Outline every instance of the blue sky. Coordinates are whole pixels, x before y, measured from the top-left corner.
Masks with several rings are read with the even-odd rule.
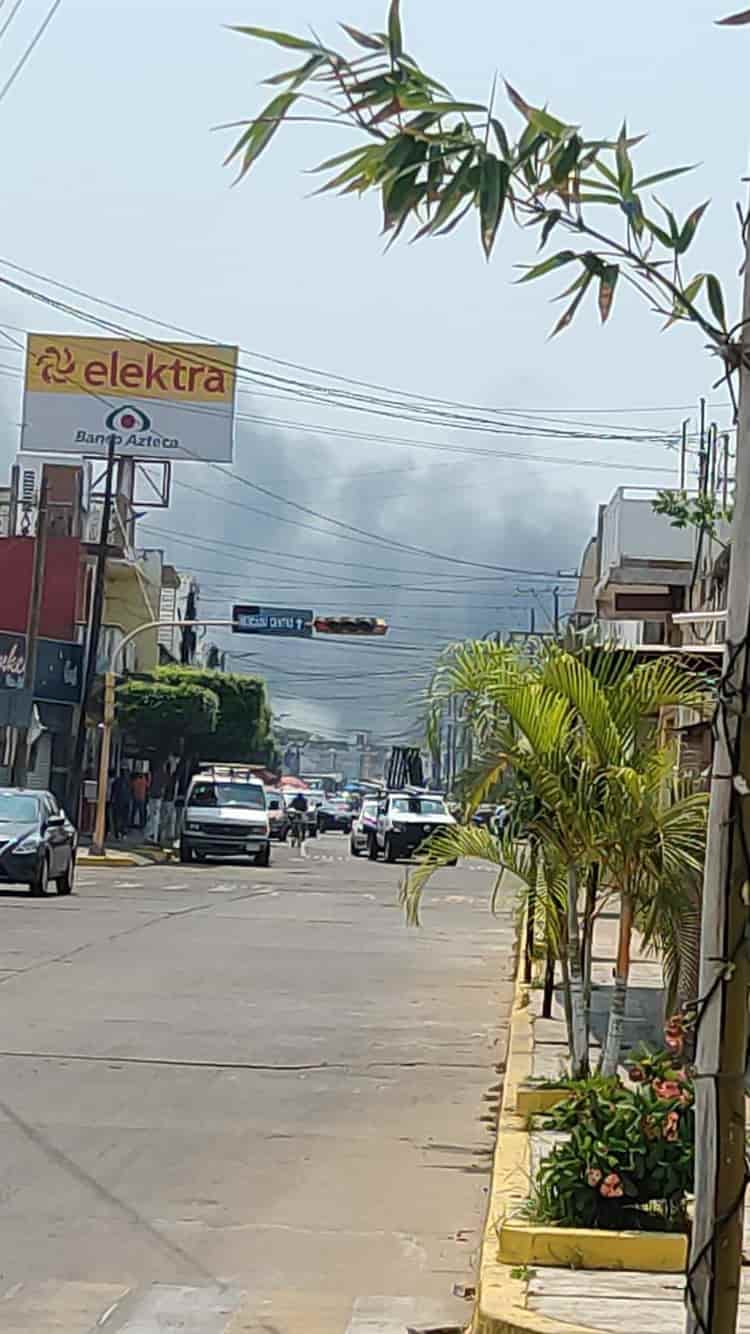
[[[302,170],[351,141],[319,127],[288,126],[247,181],[235,188],[220,162],[232,139],[212,126],[249,115],[263,104],[259,81],[285,64],[285,53],[228,32],[224,23],[250,23],[334,36],[336,19],[382,28],[384,0],[139,2],[65,0],[1,108],[4,203],[0,265],[9,260],[225,342],[348,376],[465,402],[536,410],[619,411],[609,421],[673,428],[719,373],[690,329],[660,335],[658,322],[630,292],[620,292],[610,325],[602,331],[588,308],[565,336],[548,343],[555,283],[513,287],[514,265],[530,258],[531,237],[506,232],[488,268],[472,224],[443,240],[400,246],[383,256],[376,202],[312,198]],[[457,94],[482,100],[497,70],[525,94],[594,135],[615,134],[625,115],[634,132],[650,132],[638,155],[643,171],[690,162],[701,163],[695,173],[662,188],[679,213],[709,197],[713,201],[694,248],[694,267],[719,272],[730,295],[738,290],[738,230],[734,204],[745,188],[748,134],[737,104],[745,85],[750,33],[716,28],[722,0],[607,6],[592,3],[504,5],[468,0],[459,6],[404,0],[404,22],[409,49]],[[632,465],[664,466],[654,482],[669,484],[673,458],[657,447],[522,441],[518,450],[617,462],[616,470],[497,459],[472,460],[327,436],[328,425],[462,444],[455,434],[258,399],[242,408],[320,427],[317,436],[244,423],[238,432],[235,470],[322,512],[413,544],[489,563],[570,569],[594,524],[595,507],[618,485],[653,480]],[[327,610],[384,610],[397,625],[388,647],[415,643],[410,625],[430,626],[419,641],[430,651],[439,638],[526,621],[514,583],[477,586],[463,598],[447,564],[370,550],[278,521],[303,517],[275,502],[260,502],[266,516],[244,514],[236,501],[255,497],[196,465],[184,465],[178,479],[234,500],[231,506],[177,487],[173,509],[153,525],[205,539],[200,558],[183,538],[167,549],[174,560],[229,574],[204,575],[214,612],[246,582],[246,594]],[[385,724],[408,713],[408,689],[429,666],[430,652],[406,657],[415,670],[379,689],[366,676],[341,688],[334,706],[294,672],[323,670],[321,654],[345,677],[357,648],[281,646],[264,649],[281,710],[327,725]],[[259,543],[305,557],[394,565],[394,576],[370,573],[367,593],[318,585],[303,561],[294,580],[228,547],[210,551],[214,540]],[[0,43],[0,87],[48,9],[47,0],[26,0]],[[84,327],[5,290],[2,319],[21,328],[82,331]],[[439,571],[451,594],[429,595],[390,589],[403,565]],[[10,460],[19,414],[16,378],[6,373],[0,381],[4,417],[0,445]],[[365,651],[370,671],[404,661],[385,648]],[[0,364],[21,365],[10,346]],[[619,409],[674,408],[649,415]],[[489,610],[513,603],[519,614]]]

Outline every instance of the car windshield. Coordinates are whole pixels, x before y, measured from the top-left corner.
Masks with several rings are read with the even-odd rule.
[[[35,821],[38,817],[38,802],[36,797],[13,793],[0,793],[0,823],[16,821]]]
[[[256,809],[265,809],[265,791],[259,784],[200,782],[195,784],[189,800],[189,805],[201,807],[232,806]]]
[[[417,797],[394,798],[392,808],[395,812],[422,815],[446,815],[446,809],[443,801],[437,798]]]
[[[368,801],[363,804],[361,813],[362,817],[375,818],[377,814],[377,802],[373,801]]]

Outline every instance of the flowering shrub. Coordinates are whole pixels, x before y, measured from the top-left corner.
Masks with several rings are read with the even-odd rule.
[[[689,1072],[674,1064],[674,1051],[641,1053],[629,1069],[632,1088],[615,1079],[583,1081],[571,1086],[571,1096],[545,1116],[546,1128],[569,1131],[569,1139],[556,1145],[540,1165],[535,1183],[534,1212],[538,1220],[578,1227],[617,1229],[685,1227],[685,1199],[693,1184],[694,1138],[693,1088]]]

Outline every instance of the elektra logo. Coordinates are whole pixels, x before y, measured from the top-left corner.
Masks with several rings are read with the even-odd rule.
[[[49,345],[37,358],[41,376],[46,384],[62,384],[67,383],[69,378],[76,368],[75,360],[69,348],[65,347],[61,349]]]
[[[131,406],[125,405],[114,410],[105,418],[105,424],[110,431],[123,432],[148,432],[151,428],[151,422],[148,416],[139,409]]]

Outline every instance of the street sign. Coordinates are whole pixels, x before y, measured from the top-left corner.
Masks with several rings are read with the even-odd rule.
[[[275,608],[247,605],[234,605],[232,614],[233,624],[232,628],[235,633],[289,637],[312,638],[313,610],[303,610],[292,608]]]

